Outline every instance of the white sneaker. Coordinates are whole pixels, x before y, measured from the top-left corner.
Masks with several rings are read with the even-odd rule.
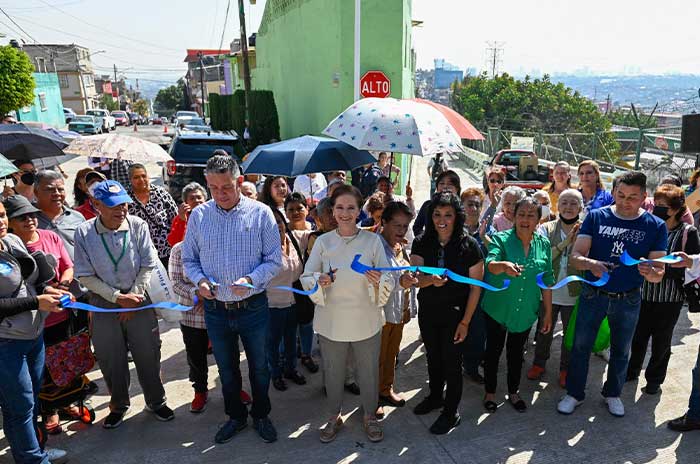
[[[606,397],[605,400],[607,404],[609,412],[614,416],[619,417],[624,417],[625,413],[624,405],[619,397]]]
[[[559,413],[568,415],[573,413],[576,407],[577,407],[583,403],[583,401],[580,401],[573,397],[567,394],[562,398],[558,404],[557,409]]]
[[[45,450],[47,454],[49,461],[53,464],[62,464],[68,460],[67,456],[67,452],[63,450],[55,448],[50,448],[46,447]]]

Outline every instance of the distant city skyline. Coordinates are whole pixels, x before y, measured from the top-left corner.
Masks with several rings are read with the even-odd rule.
[[[413,30],[413,45],[416,51],[418,68],[433,69],[433,59],[441,58],[465,71],[472,67],[478,73],[486,68],[487,42],[500,42],[503,49],[498,69],[516,75],[567,74],[590,75],[681,74],[700,74],[700,56],[696,34],[700,3],[672,0],[664,2],[662,10],[649,0],[590,1],[585,4],[542,0],[487,2],[465,2],[461,0],[414,0],[412,18],[424,22]],[[0,31],[6,34],[1,43],[6,43],[14,37],[31,43],[33,38],[42,43],[76,43],[90,48],[96,73],[112,74],[114,65],[132,80],[174,80],[186,71],[184,60],[186,48],[228,48],[230,42],[239,35],[237,1],[232,1],[222,41],[226,0],[204,0],[194,5],[190,2],[153,0],[148,2],[125,0],[108,8],[94,8],[88,0],[25,0],[21,3],[0,0],[0,6],[19,26],[0,14]],[[247,27],[249,34],[258,30],[266,1],[262,0],[251,6],[246,0]]]

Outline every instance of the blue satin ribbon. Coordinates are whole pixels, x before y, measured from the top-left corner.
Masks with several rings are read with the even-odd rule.
[[[311,289],[306,291],[297,289],[292,287],[284,286],[277,286],[269,287],[266,289],[273,289],[292,292],[293,293],[301,295],[309,296],[313,294],[318,290],[319,286],[317,282],[316,285]],[[232,286],[236,286],[248,288],[252,290],[267,290],[264,288],[260,288],[250,284],[246,283],[240,284],[232,284]]]
[[[668,264],[678,263],[678,262],[682,261],[682,258],[673,254],[654,259],[645,259],[647,258],[636,259],[630,256],[626,250],[625,250],[620,258],[620,263],[626,266],[632,266],[637,265],[641,263],[648,262],[654,262]]]
[[[111,313],[131,312],[149,309],[159,309],[177,311],[188,311],[194,308],[169,302],[164,302],[156,303],[134,308],[104,308],[98,307],[88,304],[77,302],[72,302],[69,296],[64,294],[59,299],[61,307],[68,309],[74,309],[88,311],[92,312]]]
[[[572,282],[582,282],[595,287],[601,287],[607,284],[610,278],[609,273],[605,272],[598,280],[594,281],[590,281],[583,278],[577,275],[568,276],[555,284],[554,286],[549,287],[544,283],[543,278],[544,272],[537,274],[536,279],[537,284],[541,289],[548,290],[556,290],[561,288]]]
[[[435,275],[448,278],[456,282],[472,285],[491,291],[497,292],[505,290],[509,287],[510,283],[508,279],[504,280],[502,288],[498,288],[479,280],[462,276],[448,269],[442,268],[422,266],[383,267],[370,267],[360,262],[361,254],[355,255],[351,265],[351,269],[356,272],[362,274],[368,271],[388,272],[399,271],[421,272],[426,274]]]

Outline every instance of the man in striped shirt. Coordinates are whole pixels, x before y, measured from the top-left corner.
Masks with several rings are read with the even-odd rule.
[[[213,199],[193,209],[190,215],[183,247],[183,263],[186,276],[197,285],[199,294],[204,298],[205,320],[221,380],[226,412],[230,419],[217,431],[214,442],[225,443],[246,426],[248,411],[239,398],[242,382],[239,364],[238,338],[242,341],[247,358],[253,399],[251,411],[254,427],[265,442],[274,442],[278,435],[268,416],[271,409],[268,393],[270,377],[266,360],[266,342],[269,320],[269,311],[264,289],[281,267],[281,242],[273,214],[269,207],[241,195],[240,190],[243,178],[234,159],[227,155],[215,155],[208,160],[205,175]]]

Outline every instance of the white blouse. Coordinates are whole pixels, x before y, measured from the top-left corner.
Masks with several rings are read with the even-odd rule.
[[[353,237],[341,237],[336,230],[322,235],[315,242],[301,278],[302,285],[307,289],[313,288],[322,273],[328,273],[331,268],[336,270],[334,284],[324,289],[320,289],[310,297],[316,305],[314,320],[314,331],[331,340],[345,342],[365,340],[377,334],[383,327],[385,320],[383,308],[393,290],[394,282],[389,273],[383,273],[378,288],[369,283],[365,276],[352,270],[351,264],[355,256],[359,254],[363,264],[376,267],[390,267],[379,236],[369,231],[361,230]]]

